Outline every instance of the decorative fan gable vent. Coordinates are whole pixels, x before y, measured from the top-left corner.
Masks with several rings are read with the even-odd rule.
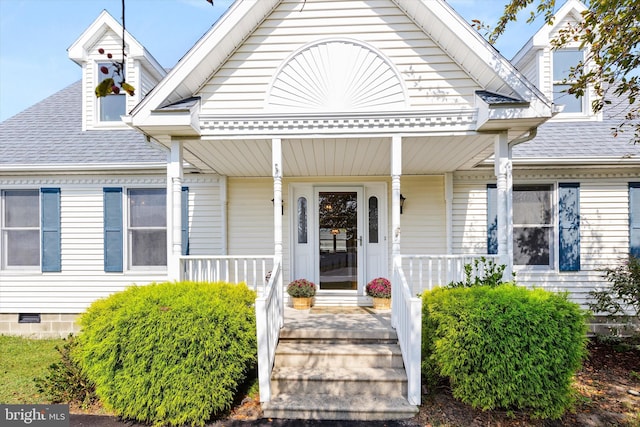
[[[305,47],[296,52],[282,65],[273,82],[267,103],[269,109],[275,110],[315,112],[358,111],[378,111],[401,110],[406,108],[406,93],[399,74],[388,60],[372,48],[359,42],[350,40],[324,40]]]

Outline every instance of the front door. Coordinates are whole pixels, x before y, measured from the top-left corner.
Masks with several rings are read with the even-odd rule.
[[[359,271],[362,267],[361,262],[362,232],[359,219],[360,191],[347,191],[342,190],[321,190],[317,191],[318,233],[319,238],[317,255],[319,276],[319,291],[358,291]]]
[[[302,183],[291,184],[290,189],[292,253],[291,280],[305,278],[318,284],[319,290],[316,300],[316,304],[355,304],[367,301],[364,290],[366,283],[373,278],[388,275],[386,211],[386,184],[381,182],[358,185],[318,185]]]

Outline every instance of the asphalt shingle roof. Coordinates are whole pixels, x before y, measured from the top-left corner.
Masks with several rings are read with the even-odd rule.
[[[0,123],[0,166],[41,165],[77,165],[122,164],[154,164],[166,162],[166,155],[163,151],[148,144],[142,134],[133,130],[96,130],[82,131],[81,103],[82,89],[80,80],[18,114]],[[620,123],[624,115],[625,101],[607,108],[602,121],[561,122],[557,121],[548,122],[539,127],[537,136],[533,140],[516,146],[513,151],[513,159],[577,159],[592,158],[596,159],[633,158],[640,160],[640,144],[633,144],[633,131],[622,133],[615,137],[610,129]]]
[[[603,115],[603,121],[549,121],[538,128],[537,136],[533,140],[513,147],[513,158],[535,158],[539,159],[552,158],[568,159],[575,158],[595,158],[604,159],[632,157],[640,161],[640,144],[633,144],[633,131],[630,126],[625,127],[627,131],[614,136],[612,129],[623,121],[628,102],[624,99],[619,99],[617,103],[606,106]]]
[[[11,165],[76,165],[88,164],[92,165],[105,164],[154,164],[166,162],[166,153],[149,145],[142,134],[134,130],[94,130],[82,131],[82,82],[78,81],[12,117],[0,123],[0,167]]]

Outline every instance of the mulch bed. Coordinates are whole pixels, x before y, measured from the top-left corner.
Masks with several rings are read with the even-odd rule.
[[[425,397],[416,421],[422,426],[478,427],[482,426],[509,427],[521,426],[550,427],[561,426],[582,427],[619,426],[640,427],[640,398],[628,391],[640,391],[640,348],[601,342],[594,339],[589,342],[589,356],[576,376],[575,387],[578,394],[578,403],[573,412],[565,414],[560,420],[533,420],[525,413],[508,414],[504,411],[486,411],[476,410],[454,399],[449,389],[444,387]]]
[[[640,345],[633,347],[603,342],[593,339],[588,346],[589,354],[581,370],[576,374],[575,388],[578,393],[578,403],[572,412],[565,414],[560,420],[533,420],[525,413],[509,414],[505,411],[483,411],[474,409],[454,399],[446,386],[437,389],[431,394],[424,396],[419,414],[414,418],[400,424],[405,425],[431,427],[512,427],[521,426],[544,427],[603,427],[607,426],[640,427],[640,397],[628,392],[640,390]],[[231,410],[227,417],[211,425],[217,426],[235,426],[243,423],[254,425],[263,416],[257,396],[256,398],[245,398]],[[270,420],[264,420],[267,426],[271,424]],[[94,409],[93,414],[101,412]]]

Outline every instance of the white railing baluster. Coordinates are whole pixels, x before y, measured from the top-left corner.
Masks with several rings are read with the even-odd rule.
[[[416,295],[426,290],[430,290],[438,286],[445,286],[452,282],[464,281],[465,277],[465,271],[464,266],[469,263],[472,267],[472,273],[471,280],[485,273],[486,267],[481,263],[475,268],[474,262],[483,258],[498,264],[499,260],[498,255],[401,255],[401,264],[412,295]]]
[[[214,282],[223,280],[236,283],[244,282],[252,289],[258,291],[263,291],[265,287],[265,279],[269,271],[273,270],[274,264],[274,256],[202,256],[190,255],[181,257],[181,280]]]

